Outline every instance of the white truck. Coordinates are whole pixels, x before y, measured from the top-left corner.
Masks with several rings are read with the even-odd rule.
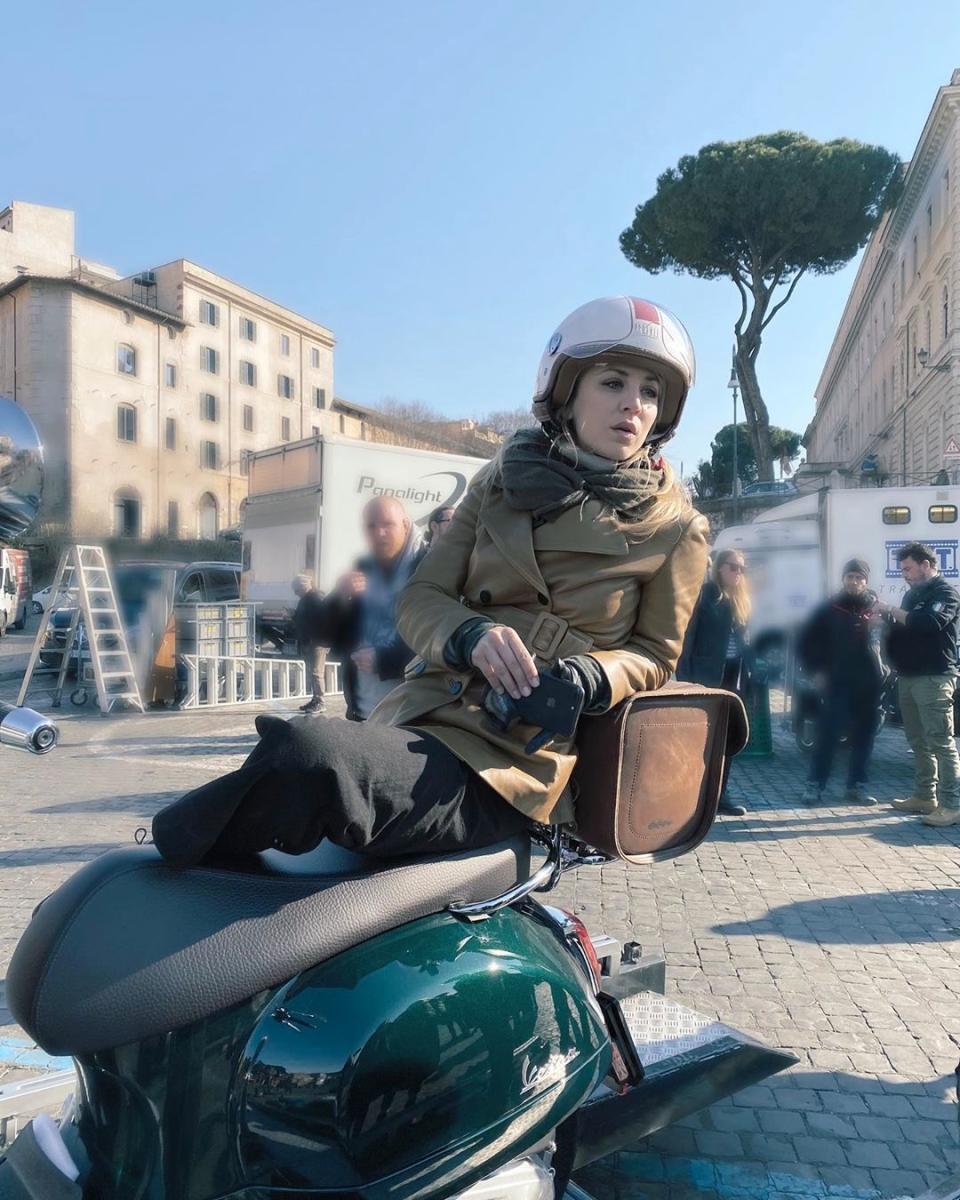
[[[26,550],[4,547],[0,549],[0,637],[7,629],[18,630],[23,629],[28,615],[32,609],[32,586],[30,557]]]
[[[249,494],[242,508],[243,544],[242,598],[260,605],[258,618],[263,629],[284,628],[295,603],[290,583],[299,572],[313,572],[320,592],[328,591],[364,550],[361,515],[368,501],[379,496],[394,496],[402,502],[418,530],[424,531],[430,512],[443,505],[457,506],[471,478],[485,464],[483,459],[331,436],[319,436],[257,452],[249,458]]]
[[[842,566],[852,557],[864,558],[870,566],[870,588],[886,602],[894,602],[906,591],[895,554],[908,541],[926,542],[937,552],[944,577],[955,584],[959,577],[958,544],[960,537],[960,487],[919,486],[879,488],[825,489],[797,497],[762,513],[752,523],[723,529],[715,538],[714,551],[732,548],[742,549],[748,564],[754,607],[750,631],[758,653],[776,662],[793,630],[823,598],[840,587]]]

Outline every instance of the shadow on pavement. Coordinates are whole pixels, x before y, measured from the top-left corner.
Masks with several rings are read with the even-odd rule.
[[[115,842],[101,844],[55,845],[0,851],[0,868],[17,868],[27,866],[40,866],[75,861],[79,865],[117,848],[119,843]],[[132,833],[128,844],[134,845]]]
[[[907,944],[960,940],[960,888],[945,888],[876,893],[862,893],[839,897],[798,901],[770,909],[765,916],[754,920],[722,923],[712,927],[712,932],[727,936],[777,934],[786,938],[826,945],[843,945],[859,942],[873,944]]]
[[[113,795],[85,800],[75,800],[33,808],[31,811],[38,814],[127,812],[147,817],[152,816],[159,808],[180,798],[188,790],[186,787],[178,790],[161,792],[147,792],[139,794]]]

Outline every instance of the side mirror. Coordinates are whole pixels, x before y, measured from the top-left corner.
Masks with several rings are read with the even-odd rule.
[[[26,412],[6,396],[0,395],[0,542],[9,541],[27,532],[35,521],[40,509],[43,481],[43,450],[37,431]]]

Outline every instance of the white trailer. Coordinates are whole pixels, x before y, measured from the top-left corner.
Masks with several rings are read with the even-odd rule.
[[[249,494],[243,506],[243,569],[240,592],[245,600],[259,603],[262,623],[283,622],[295,605],[290,583],[298,572],[313,572],[321,592],[330,590],[364,549],[361,516],[368,501],[379,496],[393,496],[402,501],[419,532],[424,530],[430,513],[440,505],[458,505],[472,476],[485,464],[483,459],[331,436],[311,438],[255,453],[250,457]]]
[[[907,542],[927,542],[938,554],[941,572],[949,582],[959,579],[958,548],[960,537],[960,487],[915,487],[828,489],[802,496],[764,512],[750,524],[726,528],[717,535],[714,550],[741,548],[748,562],[754,601],[751,631],[758,652],[769,654],[776,647],[782,648],[787,637],[820,601],[839,587],[843,565],[852,557],[864,558],[870,566],[870,588],[886,602],[896,602],[905,590],[896,554]]]

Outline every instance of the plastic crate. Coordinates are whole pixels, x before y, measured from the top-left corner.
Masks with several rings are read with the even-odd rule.
[[[252,615],[255,606],[252,604],[229,603],[224,605],[225,615],[228,620],[249,620]]]
[[[223,652],[221,648],[221,639],[219,638],[198,638],[196,642],[196,654],[198,658],[221,657]]]
[[[202,604],[193,606],[195,614],[194,619],[198,621],[220,621],[222,618],[222,606],[214,604]]]
[[[223,647],[223,653],[225,657],[236,658],[242,658],[252,656],[253,650],[251,639],[246,636],[236,638],[229,638],[224,640]]]
[[[251,632],[251,621],[246,617],[239,619],[228,617],[225,624],[224,636],[229,639],[233,639],[240,638],[249,639]]]

